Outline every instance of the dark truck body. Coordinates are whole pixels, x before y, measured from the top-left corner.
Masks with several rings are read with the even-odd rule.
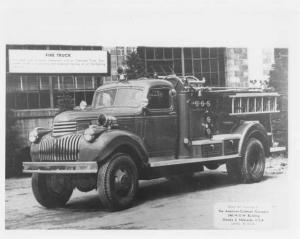
[[[163,79],[140,79],[115,83],[100,87],[95,93],[92,106],[84,110],[78,110],[63,112],[55,117],[52,129],[40,129],[37,141],[31,144],[31,157],[33,162],[24,163],[24,172],[36,174],[53,175],[63,175],[70,178],[72,182],[72,188],[76,187],[82,191],[88,191],[99,187],[98,183],[102,168],[119,153],[128,155],[134,163],[137,170],[138,179],[146,179],[176,175],[184,175],[203,170],[203,166],[213,169],[224,163],[245,158],[245,150],[250,139],[256,138],[262,145],[264,156],[268,156],[271,151],[282,150],[273,147],[272,128],[270,122],[270,115],[278,112],[278,94],[269,90],[245,88],[212,88],[204,87],[198,82],[185,80],[174,76]],[[128,95],[135,94],[137,104],[131,103],[127,106],[122,105],[122,100],[116,105],[97,107],[97,102],[104,102],[104,92],[114,96],[116,102],[118,95],[124,90],[124,100],[127,101]],[[115,124],[99,125],[99,115],[112,117]],[[85,135],[89,126],[96,132],[91,141],[86,140]],[[109,203],[108,208],[119,209],[124,207],[113,206]],[[120,176],[125,180],[127,176]]]

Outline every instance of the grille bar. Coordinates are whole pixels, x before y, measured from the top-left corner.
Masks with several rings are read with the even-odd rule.
[[[38,161],[77,161],[79,157],[79,142],[82,136],[77,134],[73,134],[71,135],[66,135],[60,138],[56,138],[49,136],[44,137],[39,144],[38,153],[36,153],[36,149],[35,148],[35,153],[32,155],[35,157],[39,157]]]
[[[55,124],[55,130],[64,129],[69,129],[72,128],[70,129],[75,128],[76,130],[76,125],[71,125],[57,126]]]
[[[77,123],[75,122],[58,122],[53,124],[53,136],[60,136],[74,132],[78,131],[77,130]]]
[[[65,122],[56,122],[53,124],[58,125],[67,125],[76,124],[76,122],[74,121],[69,121]]]

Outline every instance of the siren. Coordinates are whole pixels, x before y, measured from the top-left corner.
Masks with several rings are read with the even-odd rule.
[[[127,80],[127,70],[128,68],[124,66],[120,66],[117,68],[117,72],[119,76],[118,79],[119,77],[119,81],[123,81]]]

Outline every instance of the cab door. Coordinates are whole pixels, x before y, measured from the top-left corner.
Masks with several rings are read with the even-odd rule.
[[[166,86],[162,87],[154,87],[149,90],[148,97],[148,101],[147,112],[144,117],[144,138],[146,146],[150,155],[151,156],[174,155],[175,151],[177,136],[177,114],[176,112],[173,98],[170,96],[170,92],[171,88]]]

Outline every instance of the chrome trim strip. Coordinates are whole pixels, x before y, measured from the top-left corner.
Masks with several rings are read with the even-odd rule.
[[[55,122],[54,125],[64,125],[75,124],[76,126],[76,121],[68,121],[66,122]]]
[[[98,171],[98,167],[97,162],[23,162],[23,172],[26,173],[38,173],[53,174],[66,173],[70,174],[83,173],[97,173]]]
[[[193,140],[192,143],[193,146],[200,145],[210,144],[223,143],[223,141],[228,140],[240,139],[241,137],[241,135],[239,134],[222,134],[218,135],[215,135],[210,139],[197,140]]]
[[[56,127],[53,131],[54,132],[58,132],[67,131],[65,132],[69,131],[70,132],[75,130],[76,132],[76,127],[72,127],[74,126],[70,127],[67,127],[69,128],[65,127],[60,128]]]
[[[281,112],[277,110],[275,111],[266,111],[252,112],[238,113],[229,113],[229,115],[247,115],[260,114],[273,113],[277,113]]]
[[[179,159],[165,160],[154,162],[150,162],[150,167],[154,167],[169,166],[184,164],[196,163],[201,162],[214,161],[221,160],[225,160],[237,158],[240,158],[241,156],[237,154],[233,154],[235,155],[218,156],[214,157],[202,158],[189,158]]]
[[[238,98],[242,97],[240,98],[247,97],[268,97],[270,96],[277,97],[281,95],[276,92],[262,92],[260,93],[236,93],[235,95],[231,95],[228,97],[233,98]]]

